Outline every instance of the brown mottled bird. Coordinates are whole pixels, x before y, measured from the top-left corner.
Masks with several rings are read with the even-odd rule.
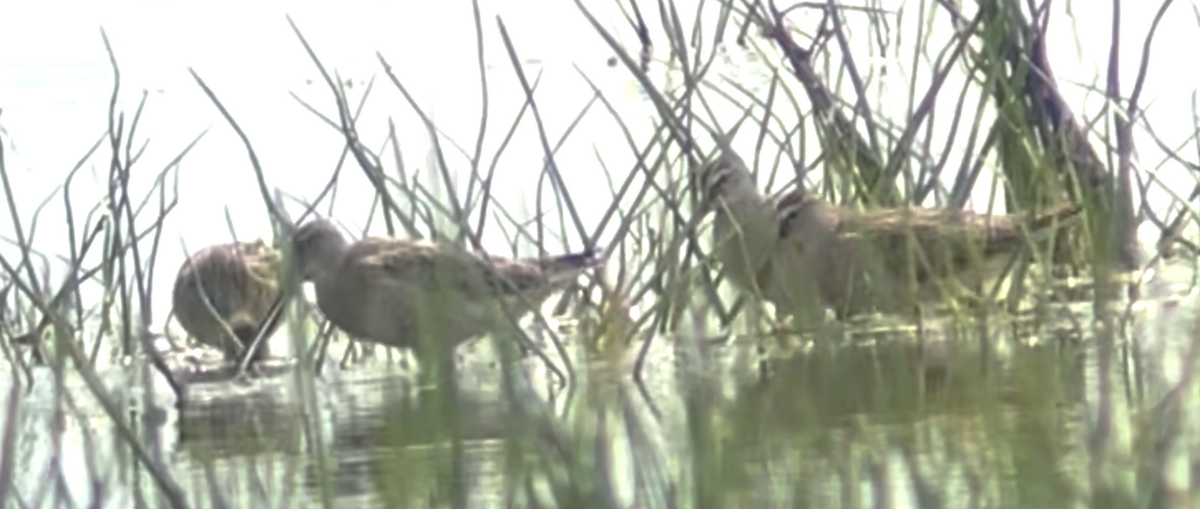
[[[298,266],[304,280],[313,282],[318,306],[327,319],[357,339],[398,347],[417,348],[430,342],[420,340],[423,336],[451,348],[473,337],[504,326],[504,308],[519,317],[531,311],[530,305],[539,306],[555,291],[564,289],[586,269],[601,266],[602,260],[593,252],[529,259],[511,259],[470,252],[456,247],[422,241],[383,237],[372,237],[349,243],[333,223],[324,218],[303,224],[295,234],[294,241]]]
[[[804,189],[794,189],[777,200],[781,233],[785,247],[798,254],[791,261],[802,265],[814,282],[821,300],[840,317],[872,310],[897,313],[914,310],[912,302],[933,302],[968,296],[966,288],[979,288],[988,278],[997,276],[1013,255],[1030,243],[1044,240],[1060,228],[1070,224],[1083,209],[1075,204],[1064,204],[1036,216],[1017,214],[979,214],[964,210],[933,208],[892,208],[857,211],[837,206]]]
[[[713,212],[713,255],[721,263],[725,276],[740,290],[774,303],[789,301],[802,295],[791,296],[795,288],[789,284],[779,284],[777,270],[782,243],[776,206],[759,192],[752,176],[740,158],[731,152],[725,151],[701,169],[699,175],[705,211]]]
[[[182,265],[177,275],[172,295],[175,318],[185,330],[200,343],[222,350],[227,360],[240,360],[245,348],[250,346],[262,327],[267,326],[266,337],[270,336],[278,326],[278,321],[266,322],[271,309],[279,295],[277,280],[279,265],[279,253],[260,239],[253,242],[236,242],[209,246],[196,253]],[[268,352],[265,337],[251,357],[252,361],[261,360]]]
[[[839,318],[866,312],[913,314],[919,304],[964,297],[963,286],[977,284],[998,273],[999,267],[1028,242],[1042,240],[1082,211],[1076,204],[1063,205],[1036,217],[1008,214],[984,215],[961,210],[925,208],[887,208],[860,212],[835,205],[798,186],[774,201],[764,198],[754,187],[748,170],[738,157],[725,153],[701,172],[717,205],[713,229],[718,238],[734,239],[718,244],[716,255],[725,265],[735,268],[729,278],[743,291],[760,292],[765,299],[793,314],[815,302],[834,311]],[[775,227],[773,238],[764,233],[769,226]],[[772,209],[774,216],[768,221],[765,210]]]

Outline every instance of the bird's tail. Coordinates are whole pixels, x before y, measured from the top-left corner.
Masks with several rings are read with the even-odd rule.
[[[580,252],[542,258],[536,262],[554,283],[573,279],[585,270],[600,267],[604,265],[603,249],[596,247],[591,247]]]
[[[576,269],[585,269],[599,266],[604,263],[603,256],[603,250],[599,248],[593,247],[579,252],[543,258],[540,263],[546,270],[560,271],[568,271]]]
[[[1070,226],[1080,219],[1083,207],[1075,203],[1067,203],[1058,206],[1031,219],[1028,225],[1028,229],[1035,241],[1052,235],[1054,231]]]

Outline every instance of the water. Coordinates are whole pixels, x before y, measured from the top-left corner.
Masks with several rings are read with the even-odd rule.
[[[499,390],[500,371],[486,357],[463,353],[458,435],[464,437],[464,478],[455,479],[439,406],[412,389],[407,373],[381,363],[328,372],[313,384],[289,369],[244,383],[199,379],[191,383],[184,409],[141,364],[104,366],[100,374],[140,441],[199,507],[228,496],[230,507],[319,503],[324,492],[337,507],[446,505],[454,481],[466,481],[470,508],[569,500],[535,463],[593,467],[611,506],[699,505],[710,492],[717,507],[954,506],[966,498],[981,506],[1046,506],[1086,484],[1099,455],[1089,441],[1100,436],[1118,455],[1134,451],[1134,418],[1194,368],[1188,361],[1194,298],[1142,304],[1126,337],[1140,340],[1106,364],[1092,344],[1094,313],[1086,303],[1052,308],[1055,326],[1015,335],[1004,322],[980,334],[947,333],[931,346],[889,335],[837,349],[782,349],[760,365],[755,338],[743,338],[714,353],[712,364],[685,348],[698,332],[656,337],[645,381],[629,380],[629,359],[618,369],[579,370],[586,381],[572,387],[557,386],[534,359],[522,364],[536,375],[529,394],[514,401]],[[289,92],[334,117],[333,97],[284,19],[290,14],[324,63],[347,81],[351,105],[357,104],[372,77],[377,81],[358,125],[366,146],[378,150],[393,119],[409,174],[429,179],[429,137],[418,117],[381,70],[377,50],[448,139],[472,150],[482,107],[471,7],[467,2],[248,3],[164,1],[40,2],[0,7],[0,114],[6,162],[24,228],[39,204],[53,197],[40,216],[35,248],[52,256],[66,253],[65,214],[56,187],[106,128],[113,76],[97,27],[105,27],[122,73],[118,108],[129,122],[144,93],[149,101],[133,139],[150,142],[136,167],[131,190],[140,196],[185,145],[208,130],[178,169],[179,206],[168,216],[153,294],[153,323],[166,325],[171,278],[187,252],[230,238],[225,211],[239,239],[270,234],[245,147],[186,71],[192,67],[216,93],[253,142],[269,185],[312,200],[330,177],[345,144],[339,134],[289,96]],[[595,82],[622,121],[595,105],[554,156],[587,227],[593,228],[612,199],[607,173],[618,182],[636,161],[621,126],[639,146],[652,136],[655,110],[626,70],[606,65],[612,53],[570,2],[487,2],[482,16],[490,123],[482,154],[489,165],[524,97],[495,25],[498,14],[513,37],[522,70],[540,76],[536,100],[552,146],[594,95],[580,74]],[[55,384],[51,369],[37,368],[32,393],[10,395],[11,376],[0,377],[5,406],[16,399],[14,493],[33,507],[129,506],[153,491],[151,478],[116,433],[117,426],[76,376]],[[1153,45],[1151,77],[1143,97],[1147,121],[1172,147],[1189,135],[1192,82],[1186,66],[1170,65],[1171,52],[1196,29],[1169,15]],[[1109,48],[1103,10],[1077,11],[1056,5],[1049,55],[1061,83],[1092,81]],[[551,197],[534,195],[545,155],[534,124],[527,116],[497,162],[496,196],[520,221],[531,216],[536,200],[553,209]],[[910,68],[912,39],[855,54],[877,55],[868,69],[882,96],[927,87],[929,67]],[[346,162],[333,215],[352,226],[366,225],[372,191],[354,161]],[[764,96],[770,76],[758,51],[727,47],[713,70]],[[77,214],[101,203],[107,174],[106,147],[85,164],[69,199]],[[1175,263],[1149,285],[1151,298],[1180,295],[1192,274],[1186,263]],[[1062,91],[1080,116],[1097,114],[1099,95],[1068,85]],[[615,5],[589,1],[588,7],[636,49]],[[1168,160],[1141,128],[1134,133],[1142,169]],[[1125,9],[1123,39],[1139,41],[1151,13]],[[1126,43],[1121,51],[1123,83],[1130,83],[1143,47]],[[915,5],[896,4],[895,29],[914,35]],[[1173,189],[1191,188],[1185,173],[1167,167],[1158,174]],[[908,100],[875,100],[889,118],[904,118]],[[501,228],[488,227],[483,244],[499,252],[509,244]],[[1163,476],[1190,492],[1185,460]],[[547,250],[577,247],[582,241],[570,229],[566,238],[548,240]],[[467,160],[450,150],[449,165],[465,183]],[[733,123],[741,107],[717,105],[723,123]],[[1162,213],[1166,192],[1152,185],[1149,202]],[[862,31],[851,46],[870,49],[873,34]],[[931,137],[949,137],[952,123],[941,120]],[[666,484],[675,483],[674,498],[644,487]],[[1115,471],[1113,485],[1128,483],[1132,467]],[[1197,457],[1186,440],[1175,449],[1184,459]],[[514,440],[513,421],[536,439]],[[651,75],[667,84],[670,73],[659,63]],[[1149,242],[1158,236],[1148,222],[1139,233]],[[735,146],[749,151],[755,141],[744,134]],[[0,236],[14,238],[11,222],[2,222]],[[11,260],[16,248],[3,242],[0,254]],[[1126,366],[1140,367],[1133,378],[1122,378]],[[599,236],[602,246],[612,239],[612,226]],[[801,12],[798,25],[819,16]],[[387,149],[384,168],[396,170]],[[665,41],[654,56],[665,60]]]

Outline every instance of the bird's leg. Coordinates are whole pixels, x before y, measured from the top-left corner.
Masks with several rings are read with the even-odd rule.
[[[342,359],[339,364],[339,368],[345,370],[350,363],[354,351],[357,340],[350,339],[343,353]]]
[[[326,357],[328,347],[332,337],[334,327],[328,320],[324,320],[321,325],[318,331],[318,338],[307,357],[312,360],[314,371],[318,375],[322,373]]]
[[[924,326],[924,317],[925,313],[923,307],[918,302],[914,304],[916,319],[916,334],[919,341],[923,342],[925,337],[926,330]]]
[[[361,354],[361,359],[365,361],[369,359],[369,363],[378,360],[375,349],[375,345],[372,343],[363,342],[359,342],[359,346]]]

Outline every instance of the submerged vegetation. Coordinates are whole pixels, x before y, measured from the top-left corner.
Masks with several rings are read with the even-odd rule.
[[[343,77],[329,70],[295,24],[295,34],[329,88],[336,111],[300,102],[343,135],[350,171],[337,170],[312,203],[288,195],[265,175],[251,140],[215,91],[193,70],[195,81],[243,142],[280,256],[271,309],[226,334],[242,343],[211,363],[191,362],[181,339],[155,334],[163,310],[151,309],[150,288],[171,283],[177,268],[158,265],[165,220],[187,193],[178,187],[179,166],[204,133],[155,174],[143,167],[138,127],[146,98],[131,114],[117,109],[122,74],[105,35],[115,81],[106,134],[86,152],[54,194],[65,209],[68,252],[44,255],[34,248],[42,208],[18,211],[0,143],[0,169],[17,255],[0,257],[0,378],[9,383],[0,425],[0,507],[218,507],[382,505],[388,507],[505,505],[511,507],[1194,507],[1199,467],[1196,372],[1200,318],[1145,269],[1197,255],[1188,235],[1200,187],[1171,204],[1148,203],[1146,196],[1160,181],[1134,164],[1133,130],[1146,127],[1140,90],[1153,71],[1144,61],[1128,97],[1117,77],[1098,87],[1108,100],[1102,115],[1085,121],[1062,97],[1047,54],[1045,7],[990,0],[967,6],[921,1],[914,66],[901,121],[880,112],[897,110],[848,40],[852,34],[893,44],[892,10],[829,4],[707,3],[686,14],[674,2],[619,4],[640,46],[629,49],[579,0],[575,3],[655,110],[652,135],[641,140],[596,83],[580,72],[595,94],[577,117],[609,113],[637,161],[631,168],[600,167],[611,185],[599,221],[589,222],[554,154],[576,125],[556,137],[544,129],[536,90],[501,17],[496,26],[527,102],[509,123],[489,117],[483,18],[473,3],[484,109],[473,145],[446,139],[381,53],[376,55],[386,81],[404,97],[433,140],[428,169],[404,169],[394,125],[378,151],[359,135],[359,118],[377,84],[373,79],[353,103]],[[606,267],[588,272],[541,313],[448,355],[420,358],[421,384],[387,370],[397,350],[349,341],[305,298],[292,237],[311,216],[331,217],[339,181],[365,177],[375,193],[360,221],[378,235],[424,239],[475,251],[500,252],[482,233],[503,230],[513,254],[531,245],[543,254],[602,248]],[[1078,222],[1047,241],[1009,217],[1003,231],[1013,247],[1001,278],[974,286],[976,305],[920,317],[916,334],[889,315],[835,316],[808,298],[806,313],[792,313],[768,293],[800,288],[795,272],[768,270],[795,189],[807,189],[855,221],[897,221],[909,207],[940,208],[949,218],[982,201],[976,212],[1051,218],[1067,204]],[[933,220],[925,257],[898,233],[882,240],[878,257],[820,251],[803,260],[855,259],[869,289],[909,276],[939,284],[956,276],[920,262],[972,263]],[[496,162],[518,127],[534,120],[546,165],[528,176],[496,175]],[[742,83],[710,72],[717,57],[738,50],[756,56],[766,83]],[[514,211],[493,189],[501,178],[528,178],[538,191],[533,212]],[[77,174],[100,158],[107,161],[107,193],[95,204],[71,192]],[[288,342],[294,359],[280,370],[246,368],[261,341]],[[736,187],[703,171],[724,153],[746,161]],[[1162,232],[1152,252],[1143,248],[1136,233],[1144,220]],[[980,218],[961,237],[994,241],[996,227]],[[483,152],[485,135],[506,140],[490,161]],[[430,312],[445,320],[463,319],[456,304]],[[799,253],[815,244],[805,232],[788,239]],[[879,230],[875,224],[838,231],[849,236]],[[876,294],[874,308],[896,308]],[[208,370],[230,359],[236,369]]]

